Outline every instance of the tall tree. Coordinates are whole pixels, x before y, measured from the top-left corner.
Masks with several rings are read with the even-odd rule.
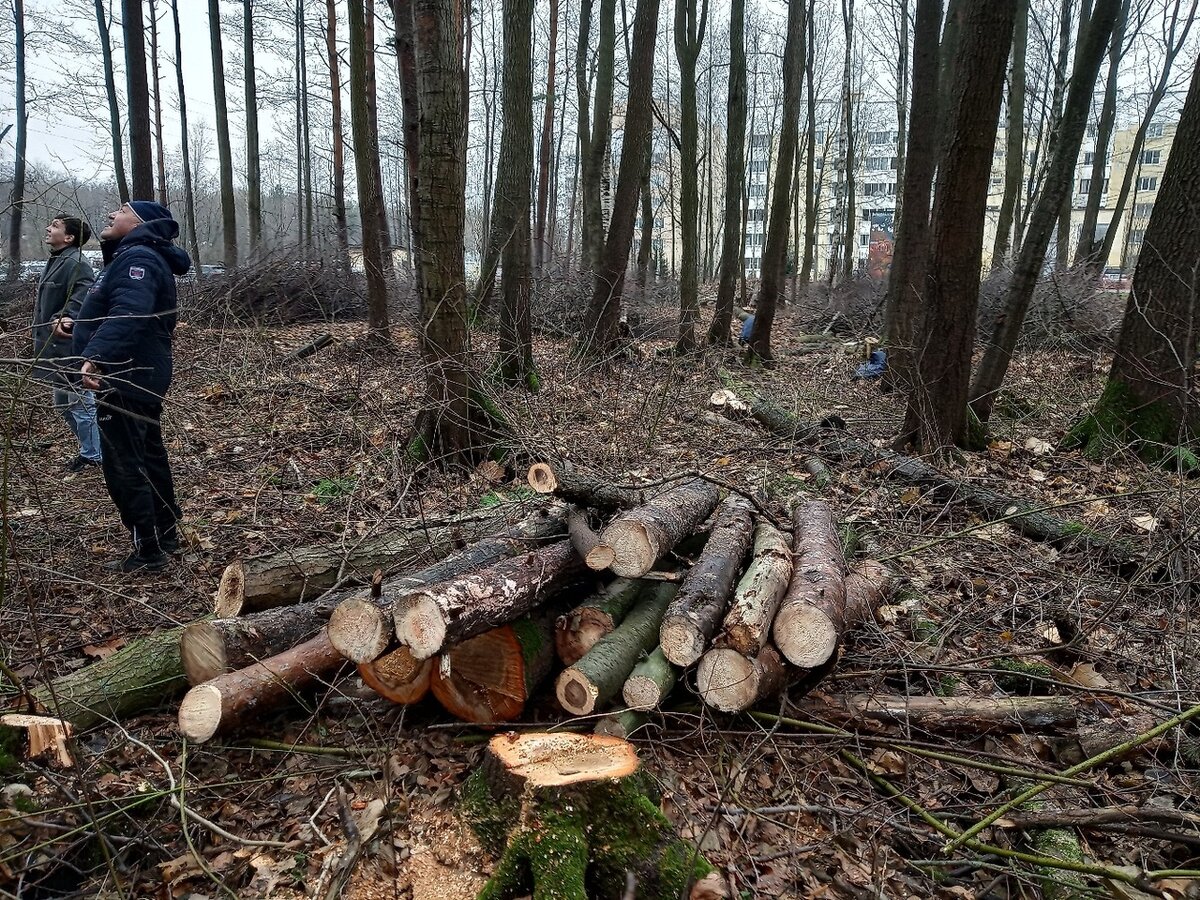
[[[680,75],[680,172],[680,231],[682,246],[680,269],[680,314],[677,353],[691,353],[697,349],[696,327],[699,319],[698,281],[699,277],[699,195],[697,80],[696,76],[697,62],[703,45],[708,13],[708,0],[695,0],[675,0],[674,40]]]
[[[534,269],[536,274],[541,275],[551,252],[551,246],[547,244],[547,218],[550,192],[551,146],[554,128],[554,111],[555,106],[557,47],[559,19],[559,0],[549,0],[549,35],[547,47],[547,76],[542,125],[539,143],[535,234],[533,239]]]
[[[462,6],[455,0],[394,0],[397,23],[410,8],[419,114],[419,139],[417,184],[420,228],[418,233],[421,294],[421,344],[425,367],[429,426],[417,429],[424,438],[427,434],[432,446],[451,460],[465,459],[473,449],[469,402],[470,381],[467,362],[470,351],[464,269],[465,175],[460,162],[464,155],[462,55]]]
[[[1029,0],[1016,0],[1017,8],[1008,85],[1004,189],[999,215],[992,256],[992,267],[999,266],[1008,260],[1013,241],[1012,234],[1016,216],[1016,208],[1022,189],[1025,155],[1025,133],[1026,57],[1028,41]]]
[[[238,261],[238,244],[235,197],[234,192],[228,110],[226,95],[223,52],[219,0],[208,0],[208,9],[215,112],[222,222],[224,264],[228,268],[236,268]]]
[[[309,95],[307,72],[307,19],[306,0],[296,0],[295,10],[297,95],[296,100],[298,156],[300,190],[303,196],[302,221],[302,245],[306,255],[313,248],[314,202],[312,187],[312,164]]]
[[[364,0],[347,0],[350,52],[351,125],[353,134],[358,200],[362,238],[362,257],[367,286],[369,331],[379,337],[387,337],[389,332],[388,296],[383,264],[383,251],[380,224],[383,199],[379,173],[378,148],[372,137],[372,126],[368,101],[369,89],[367,66],[367,31]]]
[[[1115,124],[1117,100],[1119,68],[1125,45],[1125,32],[1131,8],[1131,0],[1124,0],[1120,8],[1109,46],[1107,75],[1093,153],[1093,158],[1083,220],[1075,260],[1076,265],[1087,265],[1102,269],[1096,265],[1098,247],[1095,243],[1095,235],[1101,203],[1105,187],[1109,144]]]
[[[1016,4],[977,0],[967,0],[953,68],[955,76],[947,119],[954,124],[945,144],[953,148],[939,164],[931,227],[931,249],[926,281],[924,322],[917,345],[917,378],[909,390],[903,436],[927,452],[944,452],[947,448],[964,443],[967,436],[967,396],[975,334],[986,207],[1006,62],[1009,56]],[[910,171],[916,162],[910,153]]]
[[[854,0],[841,0],[845,48],[842,103],[843,117],[844,163],[844,195],[843,205],[844,215],[843,258],[841,266],[841,276],[844,281],[850,279],[854,273],[854,263],[857,246],[858,217],[855,188],[856,155],[855,150],[853,73],[852,68],[854,11]]]
[[[125,51],[130,150],[130,165],[132,172],[131,188],[135,199],[148,199],[154,197],[154,178],[151,133],[150,99],[147,73],[142,0],[123,0],[123,34]]]
[[[1147,458],[1159,459],[1178,445],[1194,439],[1200,427],[1200,410],[1195,399],[1197,350],[1197,336],[1200,332],[1200,216],[1196,215],[1195,202],[1200,193],[1200,60],[1197,61],[1137,263],[1116,351],[1105,388],[1093,413],[1070,432],[1070,441],[1083,446],[1091,456],[1098,456],[1114,444],[1134,446]],[[1193,471],[1199,466],[1194,455],[1180,454],[1179,462]]]
[[[169,200],[167,186],[163,127],[158,29],[158,17],[156,7],[156,0],[149,0],[148,7],[150,15],[150,30],[151,46],[150,53],[153,88],[153,101],[155,152],[157,181],[157,198],[161,204],[168,205]]]
[[[254,0],[243,0],[244,89],[246,122],[246,153],[247,211],[250,252],[252,256],[261,252],[262,234],[262,199],[257,86],[254,29]]]
[[[605,246],[603,192],[611,135],[611,123],[615,69],[615,0],[600,0],[599,15],[599,42],[597,52],[594,100],[589,132],[585,137],[584,128],[588,120],[586,114],[581,114],[579,123],[582,162],[581,179],[582,214],[581,257],[584,268],[597,269]],[[577,79],[585,74],[587,44],[583,43],[584,51],[577,63]],[[585,0],[584,7],[590,12],[591,0]],[[581,41],[586,41],[586,35],[581,35]],[[585,85],[583,99],[587,100]]]
[[[908,127],[908,76],[909,54],[909,0],[900,0],[897,6],[893,6],[893,12],[899,16],[898,54],[896,70],[897,89],[896,93],[897,143],[896,162],[895,166],[898,186],[903,184],[906,161],[906,151]],[[898,189],[894,214],[894,227],[903,214],[903,191]]]
[[[783,91],[779,146],[775,161],[776,166],[770,197],[770,213],[761,260],[759,293],[753,327],[748,346],[750,355],[766,364],[772,363],[771,337],[776,308],[784,288],[791,198],[791,183],[798,140],[801,82],[805,64],[805,3],[795,0],[788,7],[783,63]]]
[[[112,140],[114,173],[120,199],[122,203],[129,200],[129,188],[124,164],[123,133],[121,125],[119,102],[117,94],[108,15],[104,9],[103,0],[94,0],[95,11],[99,36],[110,122],[110,136]]]
[[[364,7],[365,20],[364,27],[364,38],[366,81],[365,91],[368,126],[369,152],[374,168],[374,183],[378,186],[379,198],[375,205],[384,276],[389,278],[394,275],[393,245],[385,197],[379,137],[378,96],[375,39],[375,0],[365,0]]]
[[[182,164],[184,185],[185,219],[193,266],[197,271],[201,263],[198,232],[196,226],[195,201],[193,179],[191,167],[189,137],[185,87],[182,63],[182,46],[178,10],[178,0],[171,0],[174,38],[178,102],[180,119]]]
[[[908,131],[906,167],[902,187],[904,213],[898,224],[886,301],[885,330],[888,347],[888,383],[911,391],[915,372],[914,337],[926,289],[926,276],[929,248],[929,220],[932,188],[939,144],[937,128],[915,127]],[[911,121],[916,123],[937,121],[939,93],[939,49],[943,0],[917,0],[914,27]]]
[[[26,107],[26,52],[24,0],[13,0],[11,9],[14,23],[14,43],[16,95],[15,101],[16,127],[14,168],[10,195],[9,266],[7,276],[9,282],[16,282],[20,275],[23,212],[26,164],[28,115]]]
[[[533,173],[533,50],[532,46],[533,0],[503,0],[503,39],[504,67],[502,100],[503,118],[500,152],[500,177],[497,190],[504,186],[507,196],[498,198],[493,210],[500,210],[501,200],[511,208],[507,217],[508,233],[503,235],[499,363],[500,376],[509,384],[522,384],[536,390],[537,380],[533,365],[530,299],[531,232],[530,228],[531,192]],[[493,240],[498,237],[494,229]]]
[[[638,207],[637,200],[643,172],[649,156],[653,121],[651,77],[631,77],[628,91],[624,132],[612,219],[595,276],[592,296],[579,339],[580,349],[606,355],[617,343],[621,299]],[[634,19],[629,72],[647,74],[653,71],[659,7],[659,0],[639,0]]]
[[[337,41],[337,13],[335,0],[326,0],[326,51],[331,87],[331,104],[333,205],[337,255],[340,266],[349,267],[349,248],[348,225],[345,198],[345,170],[342,104],[342,89]]]
[[[744,269],[742,235],[742,186],[745,180],[745,136],[747,112],[746,93],[747,79],[744,26],[745,0],[730,0],[729,70],[727,91],[725,177],[723,230],[719,285],[714,313],[707,336],[709,346],[730,346],[732,314],[738,277]]]
[[[807,38],[807,51],[805,59],[805,77],[807,108],[805,166],[805,226],[803,258],[798,280],[801,287],[807,287],[811,279],[816,249],[818,200],[820,191],[820,183],[816,176],[816,148],[817,138],[816,115],[816,94],[814,80],[815,32],[815,0],[809,0],[806,28]]]
[[[1075,55],[1075,64],[1058,129],[1058,133],[1042,190],[1032,214],[1025,239],[1005,293],[1004,301],[971,388],[971,409],[982,422],[988,421],[998,391],[1003,382],[1045,259],[1052,232],[1060,215],[1063,198],[1073,190],[1074,174],[1099,69],[1114,26],[1121,0],[1097,0]]]
[[[419,92],[417,78],[412,0],[388,0],[395,22],[395,45],[401,94],[403,139],[406,178],[405,183],[408,214],[410,245],[414,258],[413,270],[417,298],[423,297],[422,269],[420,263],[421,208],[418,188],[419,170]]]

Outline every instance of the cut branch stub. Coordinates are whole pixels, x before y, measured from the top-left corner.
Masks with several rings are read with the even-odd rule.
[[[400,643],[409,646],[418,659],[426,658],[453,644],[525,615],[554,594],[582,579],[586,568],[567,539],[515,559],[505,560],[481,570],[401,595],[394,600],[395,634]]]
[[[717,642],[752,658],[768,641],[771,627],[782,599],[788,587],[792,572],[792,555],[789,537],[768,522],[760,521],[755,528],[752,560],[734,592],[734,597]]]
[[[708,650],[701,659],[697,671],[697,684],[700,695],[705,703],[721,711],[736,712],[748,709],[755,703],[776,693],[786,685],[788,676],[786,665],[776,650],[769,645],[764,647],[753,657],[746,656],[731,648],[723,647]]]
[[[642,711],[657,708],[675,686],[678,676],[678,670],[670,663],[662,652],[662,648],[658,647],[648,656],[636,665],[625,682],[622,692],[623,699],[631,710]]]
[[[418,702],[429,692],[435,659],[416,660],[407,647],[400,647],[373,660],[358,666],[358,672],[364,683],[381,696],[395,704],[408,705]]]
[[[660,631],[660,646],[666,658],[677,666],[688,666],[700,658],[722,620],[743,558],[749,545],[753,528],[750,504],[741,496],[730,496],[721,505],[708,540],[699,557],[688,573],[665,615]]]
[[[797,506],[794,515],[795,538],[793,575],[773,624],[773,636],[776,645],[790,663],[813,669],[831,659],[846,623],[846,568],[842,547],[832,509],[821,500]]]
[[[602,531],[598,547],[608,547],[613,554],[609,566],[618,576],[639,577],[652,569],[656,560],[701,526],[717,506],[719,495],[716,487],[700,479],[690,479],[662,493],[645,504],[621,514]],[[589,554],[588,565],[598,569],[599,558],[593,560]]]

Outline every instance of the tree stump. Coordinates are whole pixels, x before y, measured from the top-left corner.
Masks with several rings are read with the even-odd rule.
[[[480,900],[502,900],[532,893],[535,900],[586,900],[590,897],[615,898],[625,895],[627,872],[635,874],[638,900],[676,900],[687,895],[692,884],[714,870],[693,846],[679,839],[657,805],[644,791],[635,749],[621,738],[563,733],[499,734],[490,741],[481,765],[463,787],[462,803],[464,815],[486,848],[501,856],[493,875],[479,895]]]

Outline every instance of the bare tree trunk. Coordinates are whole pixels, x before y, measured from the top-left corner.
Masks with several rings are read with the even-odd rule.
[[[110,129],[113,152],[114,173],[120,199],[122,203],[129,201],[129,188],[125,169],[123,143],[119,104],[115,83],[115,73],[112,54],[108,17],[103,5],[103,0],[94,0],[104,73],[106,94],[109,108]]]
[[[198,271],[201,264],[198,233],[196,226],[194,189],[191,169],[185,87],[181,61],[182,57],[181,36],[178,13],[178,0],[171,0],[174,31],[177,89],[180,119],[182,162],[184,186],[185,218],[194,272]]]
[[[699,186],[696,64],[703,44],[708,12],[708,0],[701,0],[697,12],[697,0],[675,0],[674,40],[680,75],[680,150],[681,168],[680,207],[682,250],[680,268],[680,319],[676,351],[681,354],[693,353],[697,348],[696,326],[699,320],[698,281],[699,253]]]
[[[807,23],[807,51],[805,59],[805,70],[807,109],[807,125],[805,175],[806,179],[805,202],[805,227],[803,260],[799,276],[800,287],[807,288],[812,276],[816,247],[819,186],[816,176],[815,162],[816,142],[816,104],[814,78],[815,34],[815,0],[809,0]]]
[[[366,81],[365,87],[370,155],[374,168],[373,179],[378,188],[378,198],[376,203],[377,229],[383,275],[386,281],[394,276],[394,261],[392,249],[392,236],[389,221],[379,142],[379,131],[375,36],[375,0],[365,0],[364,7],[365,59]]]
[[[122,19],[126,64],[127,101],[132,179],[132,192],[135,199],[149,199],[154,197],[155,187],[152,146],[149,89],[146,64],[145,33],[142,0],[122,0]]]
[[[952,136],[945,142],[955,150],[945,155],[939,168],[931,229],[931,249],[925,303],[924,330],[918,343],[917,380],[910,389],[903,435],[914,435],[915,443],[926,452],[939,452],[966,441],[968,384],[975,334],[985,213],[1002,90],[1015,17],[1015,4],[969,0],[956,56]],[[910,154],[910,173],[915,161]]]
[[[536,226],[533,244],[534,256],[534,274],[541,277],[551,248],[546,243],[549,192],[551,143],[554,129],[554,108],[556,93],[556,71],[559,16],[559,0],[549,0],[549,29],[547,75],[543,117],[538,156],[538,185],[536,209]]]
[[[1130,0],[1123,0],[1109,45],[1107,77],[1097,131],[1085,209],[1075,260],[1076,266],[1088,266],[1096,276],[1104,266],[1096,254],[1095,234],[1102,197],[1105,192],[1105,173],[1107,169],[1108,150],[1115,122],[1117,99],[1119,67],[1124,51],[1125,30],[1131,6]]]
[[[303,223],[303,241],[306,252],[312,252],[314,236],[314,200],[312,186],[312,167],[309,94],[307,72],[307,53],[306,0],[297,0],[297,19],[298,37],[297,52],[300,83],[300,111],[302,115],[301,128],[303,143],[303,188],[304,200]]]
[[[897,132],[896,179],[898,188],[903,185],[906,162],[906,150],[908,130],[908,99],[909,29],[908,0],[900,0],[899,8],[900,18],[900,25],[898,42],[899,50],[896,73],[897,85],[896,111],[898,128]],[[893,219],[893,228],[898,227],[903,211],[903,191],[899,188],[896,193],[896,203]]]
[[[615,347],[625,274],[628,263],[638,205],[637,201],[643,169],[649,156],[652,134],[652,106],[651,87],[659,5],[659,0],[639,0],[634,21],[634,34],[630,62],[630,79],[617,189],[614,199],[612,220],[594,280],[593,293],[579,341],[582,348],[594,353],[605,354]]]
[[[254,17],[254,0],[243,0],[244,90],[245,94],[246,136],[247,213],[251,258],[261,252],[262,234],[262,199],[257,87],[253,25]]]
[[[404,148],[406,168],[406,192],[411,246],[414,254],[413,267],[416,293],[419,299],[424,297],[422,269],[420,263],[422,226],[420,195],[418,187],[420,163],[419,95],[417,77],[412,0],[389,0],[396,26],[395,43],[401,90]]]
[[[1018,4],[1010,69],[1007,104],[1005,175],[1004,189],[992,256],[992,268],[998,267],[1009,259],[1016,210],[1022,187],[1025,157],[1025,101],[1026,75],[1025,71],[1028,34],[1029,0],[1015,0]]]
[[[1043,186],[1005,296],[1005,300],[971,388],[971,410],[983,423],[988,420],[998,391],[1002,384],[1044,261],[1051,234],[1060,215],[1063,197],[1072,190],[1076,163],[1085,128],[1098,71],[1115,22],[1121,0],[1098,0],[1083,39],[1076,51],[1074,70],[1058,130],[1058,137]]]
[[[885,312],[885,331],[888,348],[888,384],[907,390],[913,387],[916,363],[913,344],[926,291],[926,276],[929,251],[930,200],[939,144],[937,128],[917,127],[909,131],[905,174],[902,189],[905,212],[898,223]],[[913,58],[913,83],[911,121],[916,122],[936,122],[939,94],[939,36],[942,14],[942,0],[916,0]]]
[[[26,104],[26,57],[24,0],[13,0],[12,9],[14,33],[16,104],[15,112],[16,120],[15,157],[10,200],[11,214],[8,246],[9,264],[7,281],[15,283],[20,276],[22,226],[25,182],[28,114]]]
[[[586,153],[582,154],[581,188],[582,204],[582,223],[581,258],[584,266],[594,271],[598,268],[605,244],[605,235],[602,186],[611,135],[615,52],[615,0],[600,0],[599,21],[599,37],[594,102]],[[586,55],[576,67],[583,67]],[[586,117],[581,116],[581,129]]]
[[[852,87],[852,65],[854,10],[854,0],[841,0],[845,40],[845,55],[843,83],[843,105],[845,152],[845,192],[844,196],[845,226],[843,245],[842,280],[849,280],[854,276],[858,217],[855,193],[855,139],[853,114],[854,108],[854,93]]]
[[[344,138],[343,129],[340,65],[337,47],[337,15],[335,0],[326,0],[326,49],[331,88],[332,117],[331,121],[333,197],[337,256],[339,265],[344,269],[349,270],[349,248],[348,227],[345,194]]]
[[[150,56],[152,69],[153,91],[155,151],[158,201],[165,206],[169,204],[165,167],[165,156],[163,135],[161,85],[159,57],[158,22],[155,0],[149,0],[151,49]]]
[[[216,133],[218,149],[223,241],[223,257],[225,266],[230,269],[238,265],[238,244],[228,112],[226,96],[219,0],[208,0],[210,46],[213,76]],[[134,176],[134,194],[138,193]]]
[[[798,139],[801,82],[805,64],[805,5],[799,0],[789,4],[783,66],[783,103],[779,145],[771,196],[770,216],[762,256],[759,295],[749,349],[750,355],[768,364],[774,362],[770,342],[777,301],[785,284],[785,268],[791,197],[790,185]]]
[[[726,347],[731,344],[732,313],[738,277],[744,272],[742,233],[742,189],[745,179],[745,136],[747,111],[746,96],[746,63],[744,30],[745,0],[731,0],[730,23],[729,73],[727,90],[724,219],[718,291],[714,313],[707,336],[709,346]]]
[[[1089,454],[1097,457],[1112,443],[1136,446],[1146,457],[1176,461],[1185,469],[1196,469],[1195,457],[1181,454],[1173,460],[1175,446],[1185,442],[1200,426],[1200,412],[1195,401],[1197,340],[1200,330],[1200,220],[1195,213],[1195,199],[1200,188],[1200,61],[1197,62],[1137,264],[1114,361],[1103,393],[1093,413],[1071,432],[1071,440],[1084,446]]]

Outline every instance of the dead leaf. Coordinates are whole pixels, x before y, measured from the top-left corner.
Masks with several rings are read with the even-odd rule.
[[[1053,445],[1049,442],[1036,437],[1029,437],[1023,444],[1024,449],[1038,456],[1049,454],[1053,451]]]
[[[921,495],[920,489],[914,486],[907,489],[900,495],[900,502],[908,505],[912,505],[920,501]]]
[[[1039,635],[1048,642],[1056,644],[1062,643],[1061,635],[1056,625],[1052,622],[1044,622],[1037,629]]]
[[[1149,513],[1138,515],[1132,517],[1133,524],[1139,528],[1147,532],[1155,532],[1159,526],[1159,520]]]
[[[126,639],[120,636],[116,636],[100,644],[90,644],[83,646],[82,651],[86,656],[97,659],[105,659],[122,647],[127,643]]]
[[[866,762],[868,767],[877,774],[896,775],[904,775],[907,770],[907,764],[905,758],[895,751],[880,748],[871,755]]]
[[[1097,672],[1092,663],[1076,663],[1067,676],[1067,680],[1087,688],[1102,689],[1111,687],[1110,682]]]
[[[1030,468],[1028,471],[1028,475],[1030,479],[1036,482],[1045,482],[1048,477],[1047,473],[1036,469]]]

